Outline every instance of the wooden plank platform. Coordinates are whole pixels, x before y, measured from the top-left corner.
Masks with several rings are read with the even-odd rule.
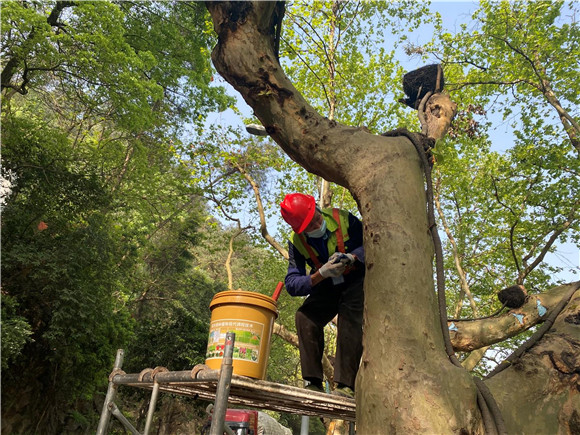
[[[301,388],[254,379],[233,374],[231,382],[228,404],[241,405],[245,407],[318,417],[355,421],[355,400],[323,393],[315,392]],[[147,369],[138,374],[125,374],[121,372],[115,372],[111,373],[110,379],[116,386],[123,385],[146,389],[152,389],[155,382],[159,384],[160,391],[214,402],[215,398],[219,371],[210,369],[206,366],[200,365],[189,371],[170,372],[163,368]]]

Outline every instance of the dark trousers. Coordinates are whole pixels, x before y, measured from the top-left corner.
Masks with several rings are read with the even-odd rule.
[[[324,349],[324,327],[338,314],[337,346],[334,376],[334,381],[354,388],[355,380],[362,354],[362,323],[364,299],[363,284],[364,276],[360,276],[347,278],[345,283],[334,286],[331,279],[327,279],[318,285],[295,314],[296,326],[299,339],[299,345],[302,375],[304,379],[323,379],[322,357]]]

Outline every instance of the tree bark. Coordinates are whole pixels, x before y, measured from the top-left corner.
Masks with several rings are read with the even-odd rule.
[[[565,434],[580,434],[580,291],[576,291],[571,300],[556,319],[551,329],[543,336],[541,340],[512,365],[485,382],[495,397],[503,413],[508,433]]]
[[[449,321],[451,339],[454,350],[459,351],[470,351],[499,342],[516,335],[544,321],[551,311],[572,288],[580,288],[580,281],[552,288],[542,294],[530,295],[522,307],[510,310],[505,314],[492,318],[477,320]]]

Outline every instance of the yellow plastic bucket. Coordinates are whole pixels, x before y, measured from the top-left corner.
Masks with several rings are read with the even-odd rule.
[[[267,365],[270,349],[270,343],[274,322],[278,315],[276,301],[270,297],[259,293],[238,290],[221,292],[215,295],[210,304],[211,314],[211,320],[205,364],[212,369],[219,370],[221,366],[225,343],[225,336],[227,332],[235,332],[235,337],[233,360],[233,374],[264,380],[266,376]]]

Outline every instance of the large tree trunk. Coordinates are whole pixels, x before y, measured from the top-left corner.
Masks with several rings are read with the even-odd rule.
[[[421,161],[412,143],[404,137],[383,137],[370,134],[363,129],[344,126],[320,116],[303,98],[284,75],[274,52],[274,30],[281,12],[276,2],[224,2],[207,3],[219,41],[212,54],[213,61],[220,74],[239,91],[271,136],[290,157],[309,171],[348,188],[356,200],[363,219],[366,261],[364,335],[364,353],[357,381],[357,431],[362,434],[385,433],[482,433],[483,427],[476,399],[476,390],[470,375],[466,371],[451,364],[445,352],[434,288],[432,266],[433,248],[426,217],[426,201]]]

